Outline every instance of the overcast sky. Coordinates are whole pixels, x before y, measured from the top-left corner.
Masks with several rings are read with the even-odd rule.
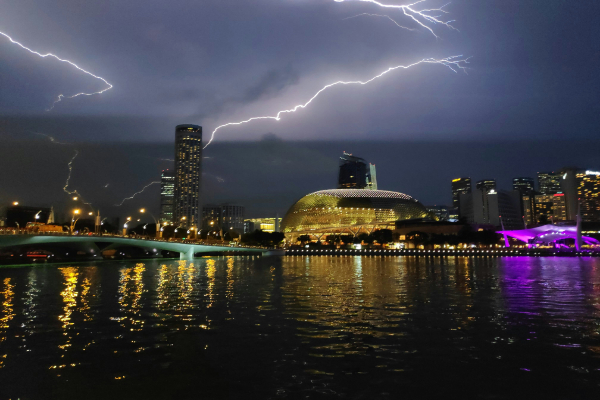
[[[55,60],[38,58],[0,36],[0,139],[8,145],[15,139],[46,147],[58,171],[71,159],[65,149],[32,132],[47,133],[67,143],[115,142],[165,143],[167,153],[171,153],[175,123],[202,124],[206,138],[217,125],[270,114],[305,102],[323,86],[337,80],[368,79],[392,66],[411,64],[423,58],[462,55],[471,58],[468,73],[454,73],[441,65],[420,65],[407,70],[398,70],[368,85],[336,87],[325,92],[308,107],[278,121],[260,121],[219,131],[216,141],[259,140],[267,131],[284,140],[337,140],[341,147],[345,141],[426,141],[439,144],[451,141],[473,141],[492,144],[502,140],[523,141],[590,139],[597,138],[600,115],[599,91],[600,27],[596,20],[600,10],[600,1],[585,0],[455,0],[445,8],[458,31],[432,24],[436,37],[397,11],[358,1],[308,0],[215,0],[146,1],[5,0],[0,11],[0,30],[40,53],[52,52],[107,80],[115,87],[100,95],[65,99],[47,112],[57,95],[104,90],[104,83]],[[23,178],[10,187],[11,194],[23,196],[41,167],[36,163],[22,165]],[[577,161],[573,147],[563,158],[555,152],[555,168]],[[346,19],[361,13],[387,14],[412,31],[401,29],[385,18],[364,16]],[[130,187],[144,186],[146,175],[132,173]],[[423,200],[429,204],[446,197],[445,188]],[[448,158],[445,170],[469,174]],[[447,1],[428,0],[422,8],[437,8]],[[260,174],[262,170],[239,167],[239,174]],[[516,159],[524,171],[535,171],[538,167]],[[506,145],[499,158],[511,156]],[[397,0],[386,1],[391,4],[406,4]]]

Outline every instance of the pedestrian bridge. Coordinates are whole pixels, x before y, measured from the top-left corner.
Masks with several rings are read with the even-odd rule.
[[[142,249],[149,253],[159,254],[163,251],[179,253],[181,259],[190,259],[197,255],[235,254],[240,255],[279,255],[282,251],[248,247],[235,247],[220,245],[211,245],[191,243],[172,242],[156,240],[137,239],[114,236],[89,236],[35,235],[8,235],[0,237],[0,250],[4,251],[17,250],[29,251],[36,250],[47,250],[60,248],[84,253],[90,256],[96,255],[100,256],[101,252],[126,248],[135,248]]]

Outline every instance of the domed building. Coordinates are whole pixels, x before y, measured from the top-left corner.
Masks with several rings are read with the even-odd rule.
[[[384,228],[388,226],[393,229],[395,221],[424,218],[428,216],[427,210],[420,202],[405,194],[396,192],[381,190],[349,189],[333,189],[314,192],[303,197],[290,208],[283,219],[281,228],[283,232],[293,237],[302,234],[319,234],[347,232],[355,234],[360,230],[372,231],[376,227]]]

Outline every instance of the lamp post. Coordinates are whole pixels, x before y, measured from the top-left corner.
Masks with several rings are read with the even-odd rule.
[[[73,214],[71,223],[70,228],[70,235],[73,235],[74,229],[77,222],[79,218],[79,216],[81,212],[79,209],[75,209],[74,211],[73,209]],[[77,219],[76,217],[77,215]]]
[[[155,223],[156,229],[156,239],[159,239],[161,236],[161,232],[160,225],[157,219],[150,213],[148,211],[147,213],[145,208],[143,208],[138,211],[143,214],[146,213],[151,216]]]
[[[123,231],[122,235],[123,237],[127,236],[127,232],[128,224],[132,219],[131,217],[127,217],[126,221],[123,227]]]

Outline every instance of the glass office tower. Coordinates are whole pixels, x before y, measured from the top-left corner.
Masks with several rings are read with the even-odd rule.
[[[187,125],[176,125],[175,162],[174,209],[174,214],[173,223],[177,226],[189,228],[194,227],[198,229],[201,224],[201,188],[202,166],[202,127],[195,125]]]

